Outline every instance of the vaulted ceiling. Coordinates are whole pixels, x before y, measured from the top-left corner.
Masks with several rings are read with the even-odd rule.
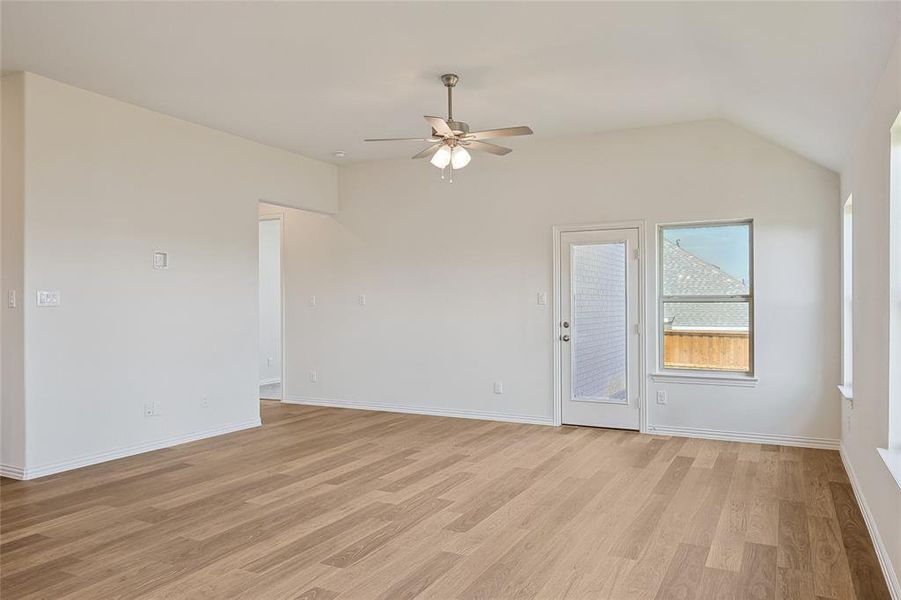
[[[537,143],[541,137],[586,133],[705,118],[726,118],[834,169],[839,167],[900,30],[901,2],[513,3],[509,2],[387,3],[361,2],[2,2],[2,70],[26,70],[171,115],[324,160],[336,162],[331,153],[341,149],[350,161],[409,156],[419,148],[409,144],[364,144],[363,137],[415,136],[429,133],[421,115],[445,113],[445,93],[437,76],[450,71],[463,76],[455,97],[455,116],[478,128],[528,124],[536,131],[532,138],[512,140],[510,145]]]

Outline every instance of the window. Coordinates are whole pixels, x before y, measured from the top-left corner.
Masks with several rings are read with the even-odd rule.
[[[730,372],[751,375],[753,371],[753,322],[752,221],[660,226],[659,233],[660,267],[659,271],[660,363],[662,369]]]
[[[853,349],[853,199],[850,195],[843,206],[842,217],[842,369],[843,384],[841,390],[843,395],[849,398],[853,397],[852,393]]]
[[[901,113],[899,113],[891,129],[889,208],[890,214],[889,281],[890,285],[889,318],[890,327],[889,334],[889,447],[894,457],[894,476],[901,487]]]

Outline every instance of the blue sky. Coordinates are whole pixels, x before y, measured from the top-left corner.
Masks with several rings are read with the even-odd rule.
[[[749,226],[745,225],[725,226],[680,228],[664,229],[665,239],[675,242],[679,240],[682,248],[708,262],[718,266],[722,270],[738,279],[749,282]]]

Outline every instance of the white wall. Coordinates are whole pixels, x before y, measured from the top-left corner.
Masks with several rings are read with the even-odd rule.
[[[26,73],[25,78],[25,273],[24,280],[26,425],[25,470],[35,475],[183,440],[258,423],[258,200],[328,211],[335,211],[337,168]],[[38,289],[61,290],[62,306],[38,309],[33,300]],[[152,269],[153,249],[169,251],[170,269]],[[144,404],[158,400],[162,414],[150,418],[143,416]]]
[[[835,443],[839,436],[839,297],[839,217],[833,209],[839,197],[838,175],[724,121],[707,121],[573,138],[521,140],[513,154],[502,159],[480,154],[448,185],[426,161],[398,160],[349,165],[340,169],[340,210],[335,217],[297,213],[286,221],[287,395],[295,400],[372,404],[400,408],[548,422],[552,421],[552,305],[537,305],[536,292],[552,293],[552,225],[647,219],[647,256],[656,257],[655,224],[663,222],[754,217],[757,255],[757,388],[648,383],[651,399],[658,388],[669,390],[669,405],[648,404],[651,425],[756,434],[808,443]],[[648,319],[653,322],[655,269],[647,264]],[[650,337],[646,356],[653,370],[657,343]],[[496,379],[506,384],[503,396],[492,393]],[[319,369],[319,383],[309,383],[309,369]],[[368,304],[360,306],[357,295],[366,294]],[[307,301],[312,294],[319,300],[314,308]]]
[[[0,331],[2,338],[0,349],[0,363],[2,367],[0,386],[2,412],[0,416],[0,469],[10,468],[15,473],[20,474],[24,461],[25,431],[25,404],[23,351],[24,337],[24,320],[21,305],[23,298],[17,298],[18,308],[10,308],[7,302],[7,293],[12,289],[21,297],[24,275],[24,105],[24,78],[21,73],[0,77],[0,89],[2,93],[2,104],[0,162],[2,166],[2,201],[0,205],[0,289],[2,293],[2,306],[0,316]]]
[[[853,295],[854,306],[853,321],[854,331],[853,350],[854,404],[844,406],[842,441],[846,462],[856,478],[861,501],[877,532],[877,549],[882,545],[883,557],[893,565],[895,592],[901,594],[897,578],[901,571],[901,491],[876,451],[877,447],[887,448],[889,441],[889,376],[890,194],[890,130],[901,109],[901,38],[899,38],[849,157],[841,173],[842,199],[853,193],[854,218]]]
[[[259,221],[259,370],[260,384],[274,383],[281,379],[281,237],[281,221],[277,219]]]

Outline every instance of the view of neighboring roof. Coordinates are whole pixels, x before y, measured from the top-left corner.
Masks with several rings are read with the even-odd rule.
[[[664,240],[663,262],[664,272],[663,286],[665,295],[709,296],[714,295],[741,295],[749,293],[749,287],[747,283],[723,271],[718,267],[685,250],[676,242]],[[747,330],[749,323],[749,312],[747,303],[667,303],[664,307],[664,318],[666,327],[678,330],[705,329],[720,330]]]

